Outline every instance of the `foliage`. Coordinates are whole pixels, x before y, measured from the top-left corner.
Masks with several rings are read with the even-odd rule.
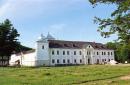
[[[125,44],[118,42],[108,42],[106,45],[108,48],[116,50],[115,51],[115,57],[116,61],[124,63],[126,60],[129,61],[130,61],[130,44]]]
[[[20,43],[16,40],[19,40],[16,38],[20,36],[19,35],[17,31],[13,26],[9,20],[7,19],[2,23],[0,23],[0,56],[10,56],[12,52],[16,50],[16,46]]]
[[[118,35],[118,39],[122,41],[127,44],[130,43],[130,0],[88,0],[95,6],[99,4],[99,3],[108,4],[113,4],[118,8],[113,12],[111,13],[111,17],[106,19],[101,19],[96,17],[95,19],[95,23],[98,23],[99,24],[99,28],[98,31],[102,33],[100,34],[104,37],[108,37],[112,34],[116,34],[115,33]],[[108,31],[105,30],[107,29]]]
[[[15,52],[26,51],[33,49],[25,46],[23,46],[21,45],[19,41],[18,43],[18,39],[17,39],[20,35],[17,31],[13,26],[14,25],[12,25],[10,20],[6,19],[3,23],[0,23],[0,55],[1,57],[6,56],[8,57],[9,56],[15,51]]]

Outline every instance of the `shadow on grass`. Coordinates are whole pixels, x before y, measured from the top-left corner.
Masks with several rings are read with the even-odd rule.
[[[118,76],[111,77],[107,78],[104,78],[92,80],[81,81],[73,83],[71,84],[81,84],[85,83],[98,81],[111,79],[116,78],[123,76],[125,75],[120,75]]]

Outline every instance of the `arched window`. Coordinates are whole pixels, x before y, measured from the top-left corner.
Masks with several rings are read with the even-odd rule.
[[[70,61],[70,60],[68,59],[67,61],[69,65]]]
[[[43,44],[42,49],[44,49],[44,45]]]
[[[65,63],[65,59],[63,59],[63,63]]]
[[[57,49],[57,55],[59,55],[59,51]]]
[[[55,54],[53,49],[52,51],[52,55],[54,55]]]
[[[56,60],[52,59],[52,63],[55,63],[55,61]]]
[[[82,53],[83,52],[79,51],[79,54],[82,55]]]
[[[99,52],[97,52],[97,55],[99,55]]]
[[[113,52],[111,52],[111,55],[113,55]]]
[[[82,63],[82,59],[80,59],[80,63]]]
[[[76,55],[76,51],[74,51],[74,55]]]
[[[57,63],[59,64],[59,59],[57,59]]]

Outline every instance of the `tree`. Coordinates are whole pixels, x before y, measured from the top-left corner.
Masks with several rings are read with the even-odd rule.
[[[115,59],[116,61],[124,63],[125,61],[129,61],[130,63],[130,44],[126,45],[128,44],[124,44],[120,42],[109,42],[106,44],[107,48],[114,49],[115,51]]]
[[[3,57],[7,57],[8,60],[9,58],[9,57],[12,53],[12,52],[16,50],[16,47],[21,43],[19,43],[17,38],[21,35],[19,34],[18,34],[17,30],[16,30],[8,19],[7,19],[2,23],[0,23],[0,56],[2,60],[4,60]]]
[[[94,7],[98,5],[99,4],[115,4],[117,8],[114,12],[111,13],[111,17],[106,19],[102,19],[95,17],[95,23],[98,23],[99,24],[99,28],[98,31],[101,32],[101,35],[106,38],[107,36],[108,38],[111,34],[115,34],[115,32],[118,36],[118,40],[119,40],[125,43],[126,44],[130,43],[130,0],[89,0],[92,4]],[[108,31],[105,30],[107,29]]]

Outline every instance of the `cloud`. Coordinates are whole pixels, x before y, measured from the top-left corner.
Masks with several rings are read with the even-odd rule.
[[[3,16],[5,14],[7,14],[5,13],[9,10],[7,9],[10,8],[10,3],[8,3],[4,4],[4,5],[0,7],[0,16]]]
[[[80,3],[80,5],[86,1],[84,0],[5,0],[3,4],[0,7],[0,16],[2,17],[15,18],[13,19],[20,18],[26,19],[28,18],[32,18],[40,15],[51,14],[58,11],[68,10],[70,7],[74,7],[75,5],[79,5]]]

